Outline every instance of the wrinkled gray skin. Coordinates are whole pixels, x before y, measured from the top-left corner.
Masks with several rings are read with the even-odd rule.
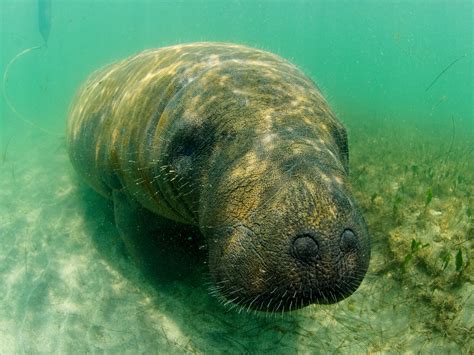
[[[273,54],[242,46],[219,43],[195,43],[147,51],[107,67],[93,75],[82,88],[72,108],[68,124],[69,152],[74,167],[97,191],[114,200],[116,223],[131,253],[140,258],[140,251],[148,252],[145,263],[154,268],[163,270],[174,269],[171,253],[151,252],[147,244],[159,245],[158,249],[185,249],[192,228],[200,230],[197,244],[204,244],[208,250],[209,266],[216,293],[223,299],[242,307],[270,312],[294,310],[315,303],[334,303],[350,295],[358,288],[368,267],[370,255],[369,237],[365,222],[350,192],[348,178],[348,149],[346,132],[313,82],[292,64]]]

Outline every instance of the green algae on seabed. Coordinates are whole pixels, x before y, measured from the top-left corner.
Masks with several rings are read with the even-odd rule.
[[[355,156],[354,168],[369,171],[354,183],[358,198],[366,212],[368,223],[376,242],[387,247],[380,248],[389,264],[379,266],[378,273],[395,278],[407,291],[410,298],[405,301],[419,305],[417,316],[422,327],[419,331],[442,337],[448,342],[454,342],[465,352],[472,350],[474,327],[472,315],[474,313],[472,252],[474,233],[472,210],[474,205],[472,186],[474,179],[474,153],[469,135],[453,144],[449,133],[415,138],[412,133],[413,128],[399,126],[386,130],[363,132],[370,136],[371,148],[375,145],[382,149],[366,151],[362,143],[351,151],[362,151]],[[405,141],[396,141],[386,136],[387,131],[400,137],[405,137]]]

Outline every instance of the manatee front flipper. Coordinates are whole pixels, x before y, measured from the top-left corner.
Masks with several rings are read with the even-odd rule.
[[[118,230],[125,244],[127,250],[146,276],[163,281],[169,281],[186,277],[195,269],[197,265],[202,265],[205,251],[200,246],[200,234],[198,229],[191,226],[179,224],[152,213],[144,208],[122,191],[114,190],[113,194],[115,221]]]

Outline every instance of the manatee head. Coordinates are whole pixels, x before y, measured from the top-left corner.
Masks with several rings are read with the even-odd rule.
[[[270,312],[294,310],[315,303],[325,304],[337,302],[352,294],[361,283],[368,267],[370,255],[369,237],[366,225],[350,191],[348,179],[348,145],[345,131],[314,84],[303,77],[299,71],[283,62],[276,65],[266,63],[244,65],[231,61],[193,81],[168,104],[172,125],[163,130],[162,142],[169,142],[165,164],[171,166],[188,186],[199,186],[188,193],[179,193],[187,199],[176,205],[198,213],[192,216],[192,222],[199,226],[208,246],[210,271],[216,293],[226,302],[249,309]],[[177,187],[175,191],[186,191]]]
[[[218,142],[209,163],[207,181],[201,195],[200,210],[200,226],[209,246],[209,266],[218,295],[227,303],[253,310],[272,312],[294,310],[312,304],[329,304],[337,302],[349,296],[358,288],[367,270],[370,257],[369,237],[366,225],[348,186],[348,159],[347,142],[344,129],[337,121],[309,126],[300,120],[293,123],[289,129],[284,122],[280,127],[275,120],[271,129],[257,129],[238,132],[231,141]],[[243,130],[237,126],[234,131]]]

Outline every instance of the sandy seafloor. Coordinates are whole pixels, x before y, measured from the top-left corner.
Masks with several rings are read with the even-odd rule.
[[[331,306],[314,306],[289,314],[256,314],[229,310],[208,294],[208,275],[197,273],[187,280],[161,285],[152,285],[146,281],[127,255],[114,224],[111,204],[80,183],[68,161],[64,138],[55,138],[25,127],[21,133],[4,134],[0,151],[0,353],[62,352],[195,353],[219,352],[242,353],[303,353],[328,352],[345,353],[402,352],[406,351],[472,353],[473,346],[472,221],[473,205],[472,186],[474,173],[472,143],[455,141],[451,146],[448,134],[444,144],[407,137],[407,141],[389,139],[379,132],[394,135],[393,129],[382,128],[368,132],[352,129],[351,143],[351,170],[356,195],[367,219],[373,242],[370,269],[359,290],[347,300]]]

